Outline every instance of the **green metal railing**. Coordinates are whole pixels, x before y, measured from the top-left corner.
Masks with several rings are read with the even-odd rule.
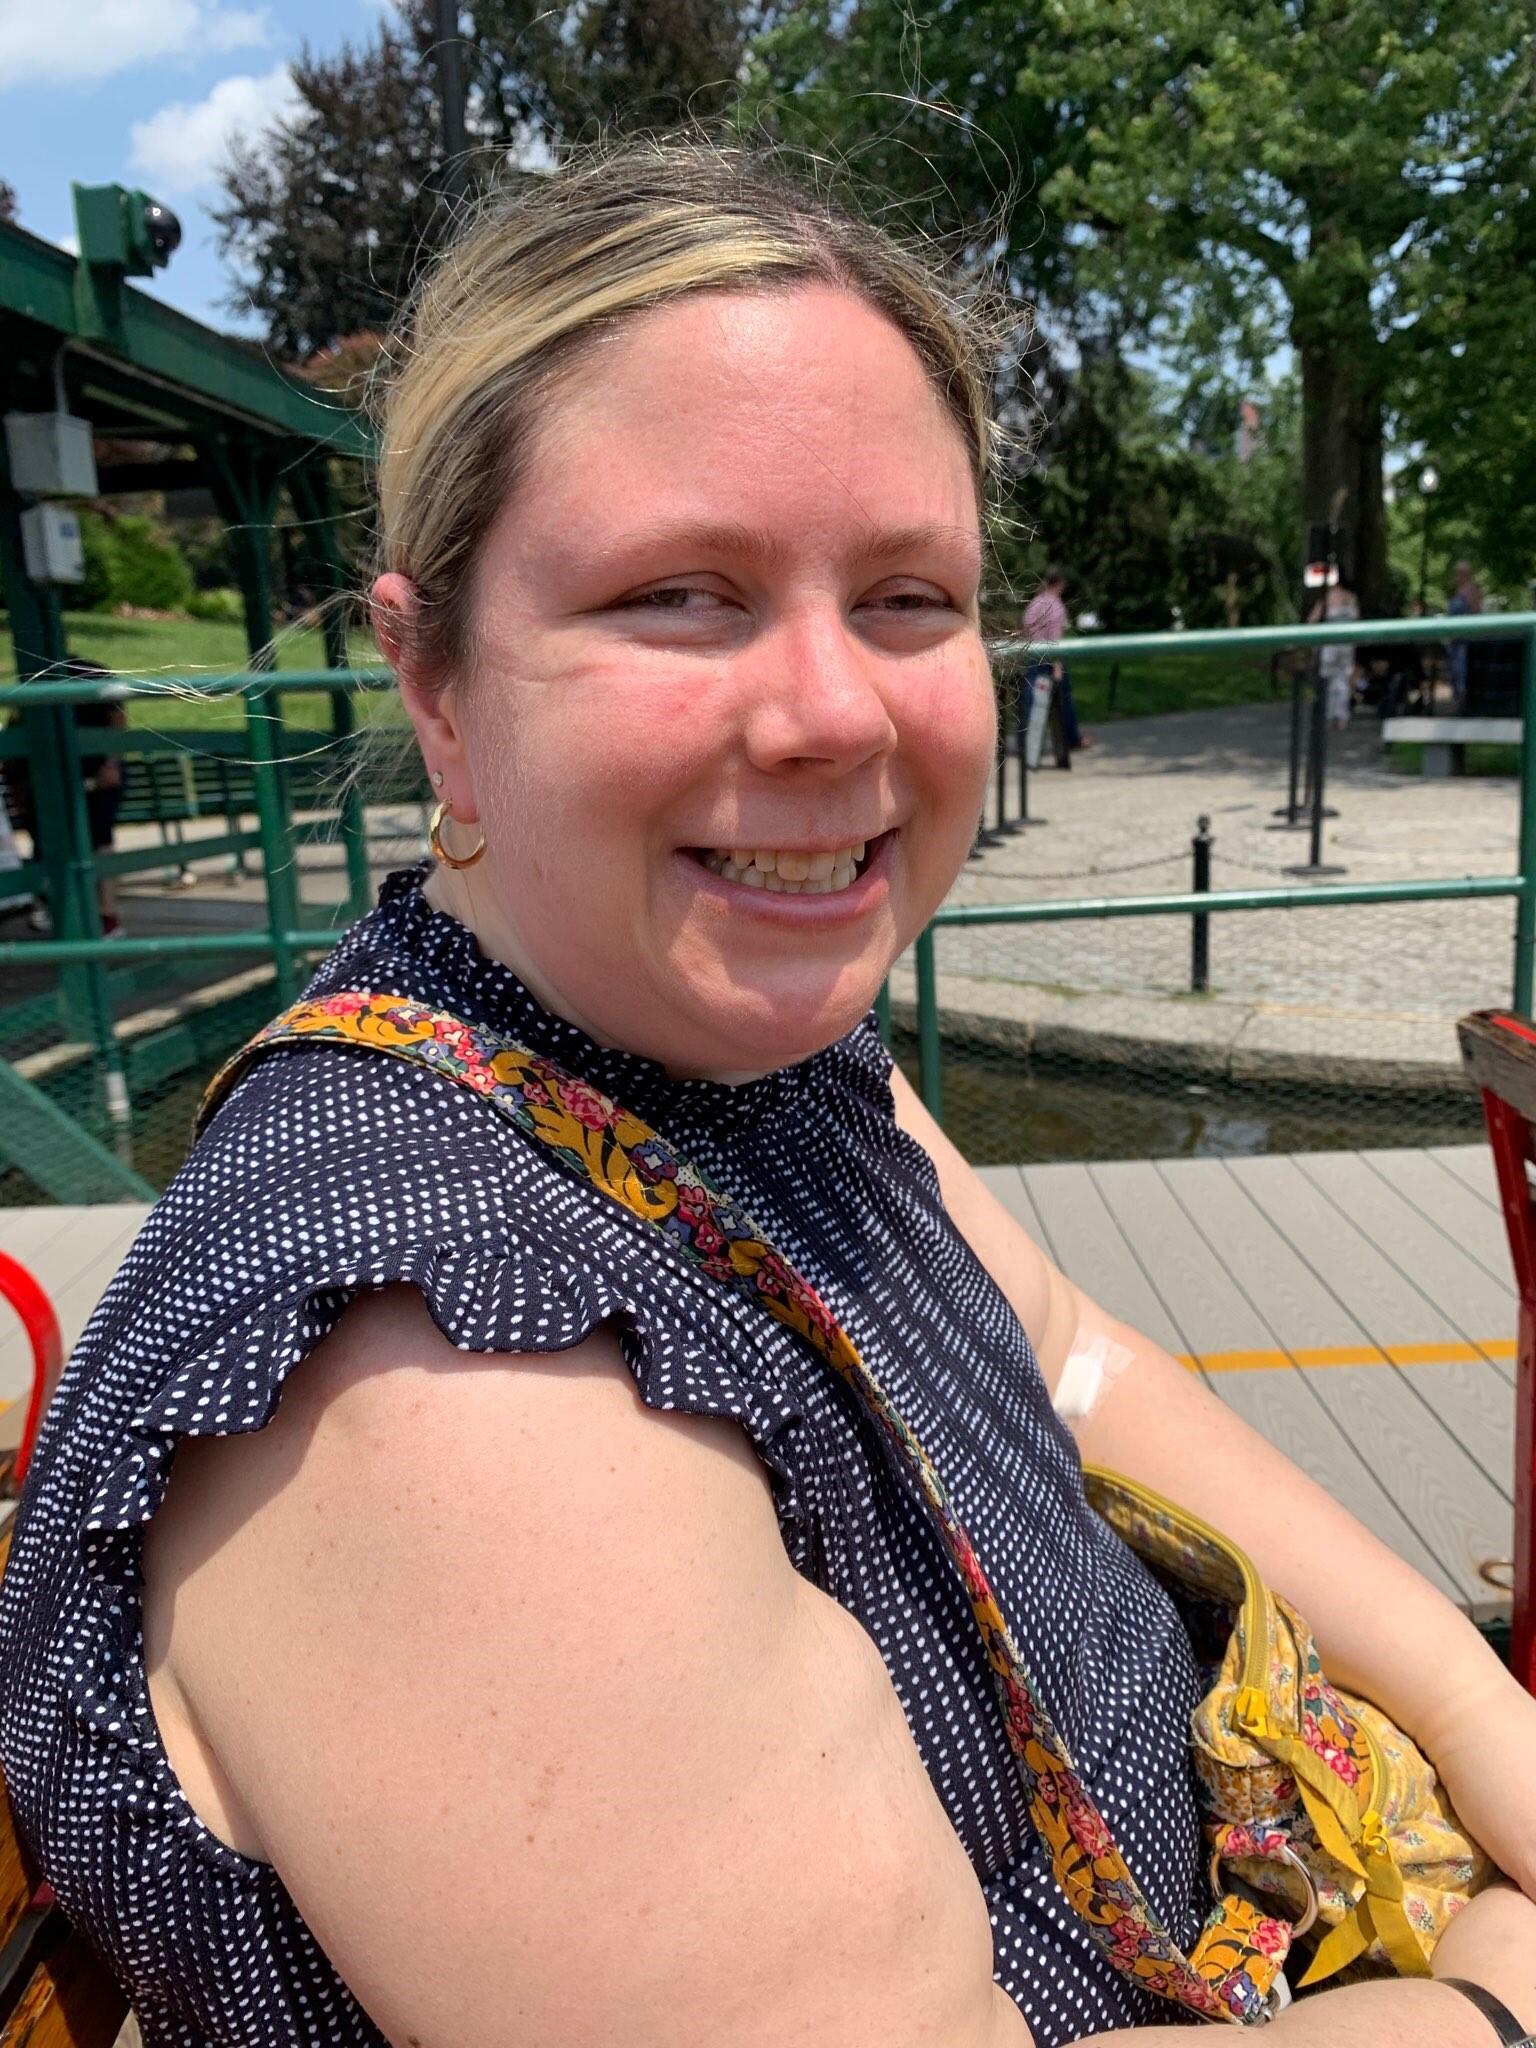
[[[1070,920],[1179,916],[1497,897],[1513,898],[1516,908],[1511,1007],[1522,1016],[1533,1016],[1533,979],[1536,973],[1536,702],[1536,612],[1392,621],[1357,621],[1216,631],[1096,636],[1063,640],[1049,646],[1050,659],[1101,664],[1167,653],[1239,655],[1339,644],[1515,639],[1522,642],[1518,873],[1506,876],[1130,896],[1082,898],[1002,905],[952,905],[941,908],[914,946],[920,1090],[931,1113],[942,1123],[942,1045],[934,935],[938,929],[990,925],[1029,925]],[[994,660],[1001,664],[1027,659],[1034,650],[1024,639],[1009,639],[994,646]]]
[[[271,961],[278,1005],[299,994],[305,957],[325,953],[370,903],[369,859],[362,797],[340,772],[335,792],[318,789],[311,761],[325,755],[338,771],[357,740],[356,695],[393,682],[388,669],[261,670],[178,683],[161,680],[33,679],[0,689],[0,718],[21,715],[0,729],[0,756],[26,756],[41,833],[35,858],[0,876],[0,898],[45,893],[53,924],[52,937],[0,941],[0,968],[44,967],[58,972],[46,991],[0,1006],[3,1048],[26,1056],[0,1059],[1,1156],[61,1200],[141,1198],[154,1192],[127,1157],[134,1109],[129,1086],[151,1089],[210,1054],[211,1030],[196,1003],[172,1007],[182,1019],[144,1037],[118,1030],[115,1006],[144,987],[149,968],[205,980],[209,960]],[[208,753],[230,768],[228,815],[180,841],[98,853],[91,848],[82,765],[105,756],[160,758]],[[260,853],[265,915],[258,929],[106,940],[98,912],[97,879],[246,854]],[[239,725],[165,731],[80,726],[73,708],[86,703],[147,704],[188,698],[244,701]],[[298,852],[303,845],[333,837],[344,849],[345,891],[340,905],[304,905],[298,892]],[[286,723],[283,699],[294,693],[329,699],[330,717]],[[230,986],[231,1016],[258,1000]],[[57,1038],[53,1053],[39,1046],[39,1034]]]
[[[96,873],[124,862],[165,865],[164,848],[99,860],[90,847],[80,757],[205,743],[216,736],[77,727],[70,707],[105,700],[134,704],[171,693],[166,681],[34,680],[0,689],[0,717],[20,709],[46,829],[42,858],[0,881],[5,892],[45,886],[56,916],[54,937],[0,941],[0,965],[53,965],[68,983],[64,1001],[97,1048],[106,1074],[121,1073],[107,985],[108,968],[145,962],[198,961],[221,954],[271,958],[280,1005],[298,995],[302,960],[335,945],[341,924],[307,922],[298,891],[298,849],[313,830],[293,820],[281,748],[281,698],[292,693],[327,693],[333,702],[330,732],[303,732],[305,743],[331,739],[343,748],[355,739],[355,695],[389,685],[389,670],[374,668],[242,673],[199,679],[192,688],[205,699],[243,698],[244,728],[217,734],[217,747],[250,770],[265,891],[265,923],[259,930],[104,941],[96,908]],[[1508,897],[1517,906],[1511,1003],[1531,1016],[1536,958],[1536,629],[1536,612],[1465,618],[1299,625],[1230,631],[1105,636],[1059,642],[1049,652],[1081,666],[1170,653],[1226,656],[1336,644],[1497,638],[1524,642],[1518,872],[1500,876],[1118,896],[942,908],[915,944],[920,1089],[931,1109],[942,1118],[942,1052],[935,935],[940,929],[1116,918],[1165,917]],[[339,805],[334,828],[345,850],[347,884],[342,923],[364,913],[369,902],[369,864],[361,797],[348,785]],[[1008,639],[993,649],[1001,670],[1031,653],[1026,642]],[[225,849],[224,839],[189,840],[186,853],[195,859]],[[889,1028],[890,997],[885,989],[879,1006]]]

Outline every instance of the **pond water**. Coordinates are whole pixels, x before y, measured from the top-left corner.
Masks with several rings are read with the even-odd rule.
[[[979,1164],[1215,1156],[1475,1143],[1484,1135],[1479,1098],[1469,1087],[1442,1094],[1203,1080],[1055,1060],[1047,1062],[946,1046],[943,1070],[943,1121],[966,1157]],[[917,1083],[916,1039],[897,1032],[893,1048],[912,1082]]]

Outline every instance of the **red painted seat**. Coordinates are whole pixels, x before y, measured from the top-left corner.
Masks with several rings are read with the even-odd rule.
[[[1466,1069],[1481,1091],[1520,1300],[1515,1458],[1514,1596],[1512,1666],[1523,1685],[1536,1694],[1536,1476],[1536,1205],[1529,1168],[1536,1164],[1532,1135],[1536,1122],[1536,1028],[1527,1020],[1504,1012],[1484,1011],[1465,1017],[1458,1027]]]
[[[21,1320],[32,1352],[33,1376],[21,1437],[16,1451],[0,1465],[0,1489],[15,1493],[24,1481],[43,1416],[63,1370],[63,1350],[59,1324],[49,1298],[32,1274],[14,1258],[0,1251],[0,1298],[9,1303]]]

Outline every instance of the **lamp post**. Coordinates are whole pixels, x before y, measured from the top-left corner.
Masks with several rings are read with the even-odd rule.
[[[458,0],[435,0],[433,16],[441,118],[442,188],[451,200],[463,197],[467,185],[464,53],[460,30]]]
[[[1432,502],[1439,483],[1438,472],[1432,464],[1426,463],[1420,470],[1417,481],[1423,504],[1422,545],[1418,597],[1421,615],[1427,610],[1427,588]]]

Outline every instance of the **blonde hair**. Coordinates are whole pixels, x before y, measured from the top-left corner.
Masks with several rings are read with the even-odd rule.
[[[983,498],[997,451],[989,395],[998,339],[994,322],[946,282],[937,263],[785,173],[769,154],[700,140],[670,138],[630,142],[588,153],[494,201],[433,265],[416,292],[393,350],[379,417],[379,564],[410,578],[421,596],[417,650],[448,668],[466,654],[474,566],[486,530],[517,484],[546,399],[605,335],[652,307],[702,291],[771,289],[818,281],[850,291],[887,317],[917,352],[962,436]]]

